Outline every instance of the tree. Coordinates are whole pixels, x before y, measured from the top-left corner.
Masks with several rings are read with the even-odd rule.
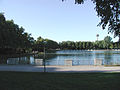
[[[104,39],[104,41],[106,45],[107,49],[110,48],[110,45],[112,41],[112,38],[110,36],[106,36]]]
[[[46,48],[49,49],[57,49],[59,46],[57,42],[49,39],[44,39],[45,42],[46,40]]]
[[[43,43],[44,39],[42,37],[38,37],[36,43],[35,41],[34,50],[37,51],[43,51],[44,44]]]
[[[36,42],[35,40],[34,49],[36,51],[43,51],[45,45],[46,50],[47,49],[55,49],[59,48],[59,46],[57,42],[49,39],[45,39],[41,37],[38,37]],[[47,44],[44,44],[44,40],[46,43]],[[61,45],[61,47],[62,47],[62,46]]]
[[[83,46],[83,49],[86,49],[86,42],[82,42],[83,44],[82,48]]]
[[[79,48],[80,50],[79,45],[81,43],[77,42],[75,44],[76,49],[78,49],[79,51]]]
[[[119,40],[120,38],[120,0],[91,0],[95,5],[96,13],[97,11],[97,16],[100,17],[101,20],[99,24],[98,25],[98,26],[102,26],[102,29],[105,29],[108,24],[108,33],[114,33],[115,38],[117,36],[119,36]],[[75,4],[82,4],[87,0],[75,0]],[[61,0],[64,1],[66,0]]]
[[[29,48],[31,48],[32,43],[34,40],[32,36],[31,38],[31,35],[26,32],[25,31],[24,33],[25,29],[21,27],[19,29],[19,25],[15,24],[13,20],[6,20],[3,13],[0,13],[0,54],[8,54],[20,52],[19,53],[22,51],[26,52]]]

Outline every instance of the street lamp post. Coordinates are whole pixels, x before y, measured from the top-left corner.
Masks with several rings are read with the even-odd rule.
[[[96,36],[97,38],[97,42],[98,40],[99,34],[97,34]]]
[[[45,56],[45,52],[46,54],[45,50],[45,46],[47,42],[45,40],[44,42],[44,59],[43,57],[44,65],[44,72],[46,72],[46,67]]]

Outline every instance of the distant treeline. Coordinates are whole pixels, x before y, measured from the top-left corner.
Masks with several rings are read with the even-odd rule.
[[[37,40],[33,40],[35,39],[30,35],[32,34],[27,33],[24,28],[19,26],[20,25],[15,24],[13,20],[6,20],[5,16],[3,15],[5,14],[0,13],[0,54],[15,54],[19,53],[17,54],[30,53],[36,51],[41,52],[45,49],[74,49],[78,50],[93,49],[110,49],[119,48],[119,44],[118,43],[114,43],[112,42],[112,38],[109,36],[107,36],[103,39],[105,40],[100,41],[90,42],[80,42],[82,41],[77,42],[69,41],[65,41],[58,43],[55,41],[48,39],[43,39],[42,37],[38,37]]]
[[[82,50],[86,50],[90,49],[88,50],[93,49],[118,49],[120,47],[119,43],[115,42],[117,43],[115,43],[111,41],[110,42],[105,40],[102,40],[100,41],[91,42],[87,41],[88,42],[82,41],[77,42],[69,41],[64,41],[60,43],[59,44],[60,49],[69,49]],[[111,38],[108,36],[106,37],[104,38],[106,39],[107,38]]]
[[[63,49],[78,50],[86,50],[90,49],[88,50],[93,49],[118,49],[120,45],[118,44],[120,43],[115,42],[117,43],[112,42],[112,38],[110,36],[106,36],[104,39],[104,40],[92,42],[86,41],[88,42],[81,41],[77,42],[71,41],[65,41],[58,43],[52,40],[46,39],[44,39],[40,37],[34,42],[34,46],[33,50],[36,51],[42,51],[44,47],[47,49],[58,49],[65,50]]]

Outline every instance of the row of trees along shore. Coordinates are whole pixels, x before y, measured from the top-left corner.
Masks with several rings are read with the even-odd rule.
[[[59,44],[60,49],[70,49],[75,50],[73,49],[78,50],[88,50],[95,49],[93,50],[97,49],[95,50],[102,49],[116,49],[120,48],[120,46],[118,42],[112,42],[112,38],[109,36],[107,36],[103,39],[105,40],[99,40],[101,41],[96,40],[95,42],[85,41],[80,41],[76,42],[72,41],[64,41],[60,43]]]
[[[46,49],[74,49],[78,50],[95,49],[114,49],[120,47],[120,45],[117,43],[112,42],[112,38],[109,36],[107,36],[103,39],[105,40],[98,41],[98,40],[94,42],[86,41],[87,42],[80,41],[76,42],[72,41],[67,41],[59,42],[59,43],[55,41],[48,39],[43,39],[42,37],[38,37],[37,40],[33,40],[35,39],[30,35],[32,34],[27,33],[23,27],[19,27],[19,25],[15,24],[13,20],[6,20],[5,16],[3,15],[5,14],[0,13],[0,43],[1,41],[0,46],[0,54],[20,54],[29,53],[35,51],[42,52],[45,46]]]

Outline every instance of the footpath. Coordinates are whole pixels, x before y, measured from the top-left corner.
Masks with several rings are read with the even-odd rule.
[[[84,66],[46,66],[46,72],[71,72],[69,73],[74,72],[120,72],[120,66],[86,66],[82,65]],[[44,67],[43,66],[39,66],[25,65],[0,65],[0,71],[11,71],[26,72],[44,72]]]

